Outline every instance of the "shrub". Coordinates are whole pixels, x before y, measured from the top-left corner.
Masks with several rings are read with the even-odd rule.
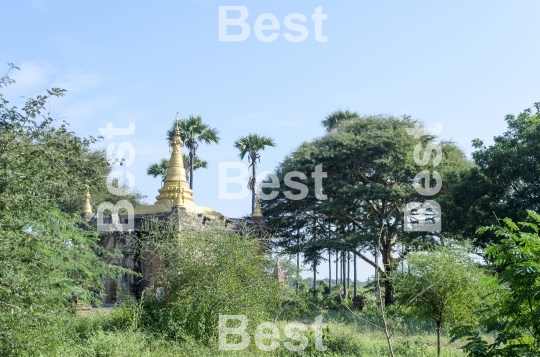
[[[168,229],[154,235],[153,245],[162,262],[161,273],[154,288],[158,286],[164,288],[165,295],[161,298],[147,291],[143,296],[141,320],[142,325],[154,331],[166,334],[169,338],[187,340],[194,339],[208,344],[217,337],[219,315],[245,315],[249,320],[252,330],[261,322],[274,320],[279,311],[281,288],[276,280],[265,272],[266,259],[261,250],[261,242],[250,234],[242,236],[216,225],[198,227],[193,225],[177,234],[173,232],[177,224],[172,222],[173,234]]]

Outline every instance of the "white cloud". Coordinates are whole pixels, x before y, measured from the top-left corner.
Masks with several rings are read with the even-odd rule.
[[[51,66],[37,63],[31,61],[27,61],[19,65],[20,70],[14,70],[10,73],[10,77],[16,82],[7,87],[6,94],[11,95],[27,95],[36,91],[45,89],[50,80],[50,77],[54,70]]]
[[[68,94],[80,92],[84,92],[101,86],[108,81],[107,77],[95,73],[85,72],[78,68],[73,68],[63,71],[47,63],[37,63],[33,61],[26,61],[19,65],[20,70],[13,70],[8,74],[15,82],[2,91],[6,98],[14,100],[18,97],[22,96],[29,97],[34,97],[38,94],[43,94],[47,88],[57,87],[68,90]],[[99,104],[103,104],[103,99],[94,99]]]

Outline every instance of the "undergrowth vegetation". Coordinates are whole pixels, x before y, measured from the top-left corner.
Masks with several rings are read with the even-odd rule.
[[[341,313],[321,312],[329,326],[324,338],[324,344],[328,347],[328,351],[320,352],[314,348],[312,335],[306,331],[310,343],[304,352],[292,352],[283,347],[283,343],[286,339],[281,335],[279,348],[270,352],[260,351],[255,347],[252,335],[250,345],[245,351],[220,351],[216,342],[205,344],[195,339],[174,340],[158,333],[154,333],[143,327],[135,327],[127,317],[133,317],[131,308],[113,308],[110,313],[97,312],[87,316],[75,317],[58,331],[58,335],[64,335],[63,342],[59,343],[54,351],[42,351],[43,356],[100,356],[114,357],[141,356],[285,356],[360,356],[371,357],[388,356],[388,348],[383,333],[349,314]],[[403,324],[403,329],[396,334],[394,348],[396,356],[412,357],[425,356],[436,356],[436,339],[431,330],[433,326],[412,319]],[[447,337],[440,355],[450,357],[466,356],[458,348],[459,344],[450,344]],[[376,311],[363,313],[366,318],[375,318]],[[285,321],[276,323],[282,332]],[[305,317],[300,320],[309,323],[310,319]]]

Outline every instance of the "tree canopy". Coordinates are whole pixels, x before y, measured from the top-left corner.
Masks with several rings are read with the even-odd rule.
[[[540,160],[540,103],[535,103],[534,110],[530,108],[517,115],[507,115],[505,119],[508,127],[504,134],[494,137],[494,145],[486,146],[482,140],[478,139],[473,140],[473,145],[476,150],[472,155],[475,165],[468,170],[461,173],[451,189],[452,194],[447,196],[448,200],[446,213],[452,218],[448,221],[452,226],[452,231],[466,237],[473,237],[478,227],[496,224],[498,218],[510,218],[517,221],[527,214],[526,209],[540,211],[540,168],[539,164]],[[476,238],[476,246],[483,247],[499,240],[494,234],[488,233]]]
[[[263,211],[270,229],[278,239],[276,244],[291,250],[296,249],[298,236],[304,238],[303,252],[315,260],[320,258],[320,252],[327,248],[350,251],[375,268],[377,263],[365,253],[375,253],[378,239],[381,235],[380,251],[384,268],[381,273],[393,271],[398,263],[409,250],[417,248],[436,238],[433,232],[415,233],[403,231],[404,205],[410,202],[422,202],[426,199],[414,190],[413,179],[422,170],[436,171],[441,175],[443,184],[439,193],[428,198],[436,200],[446,194],[456,171],[464,170],[470,166],[462,151],[450,142],[440,142],[441,152],[440,163],[434,168],[433,159],[422,168],[415,164],[414,157],[415,146],[420,143],[423,149],[434,140],[435,136],[426,134],[417,139],[405,130],[420,124],[409,117],[379,116],[353,117],[345,120],[323,137],[302,144],[281,162],[275,171],[280,183],[279,187],[262,189],[267,194],[273,191],[280,194],[276,198],[263,201]],[[284,176],[293,171],[304,173],[294,181],[307,185],[308,193],[304,199],[290,199],[285,196],[301,194],[301,189],[287,187]],[[310,175],[318,165],[322,165],[322,171],[328,173],[323,182],[323,189],[327,199],[319,199],[321,192],[316,192],[314,177]],[[388,304],[393,301],[393,287],[387,282],[385,299]],[[424,158],[433,156],[432,152],[427,152]],[[434,186],[432,179],[429,185]]]

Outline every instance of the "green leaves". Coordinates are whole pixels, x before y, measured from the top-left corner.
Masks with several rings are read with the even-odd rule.
[[[203,142],[207,144],[218,143],[220,139],[218,130],[210,127],[202,122],[202,117],[190,115],[187,119],[181,120],[178,122],[179,126],[181,138],[188,149],[199,142]],[[167,137],[169,142],[173,140],[176,123],[175,121],[171,128],[167,132]]]
[[[278,283],[271,275],[265,273],[266,258],[261,252],[261,241],[250,235],[241,236],[210,221],[203,226],[196,224],[177,233],[178,222],[172,221],[165,226],[161,220],[160,230],[153,229],[149,231],[149,245],[161,259],[162,272],[155,286],[163,287],[165,292],[164,299],[160,301],[150,294],[144,294],[142,324],[153,332],[178,340],[196,339],[198,342],[207,344],[216,338],[218,331],[218,315],[247,315],[251,333],[258,323],[274,319],[278,312],[282,292]],[[186,224],[186,220],[182,218],[182,224]]]
[[[340,110],[335,111],[332,113],[328,114],[325,118],[321,123],[328,133],[329,132],[336,128],[340,123],[346,120],[353,118],[360,118],[356,111],[352,112],[348,109],[344,110],[338,109]]]
[[[152,164],[147,168],[147,175],[152,176],[155,178],[159,176],[161,176],[162,180],[166,179],[165,178],[166,170],[168,169],[169,161],[168,159],[164,158],[163,157],[160,161]]]
[[[406,260],[406,271],[394,275],[399,300],[406,305],[410,305],[420,316],[433,321],[448,322],[473,320],[473,311],[481,306],[482,299],[487,293],[488,279],[472,259],[468,250],[458,247],[440,247],[430,251],[411,253]]]
[[[461,247],[447,247],[433,249],[427,252],[416,252],[408,255],[406,261],[406,272],[397,272],[392,277],[395,283],[397,294],[397,299],[403,306],[411,309],[415,315],[436,323],[438,329],[437,333],[440,334],[440,327],[450,323],[475,323],[475,317],[473,312],[481,307],[489,290],[493,285],[493,281],[476,264],[470,256],[471,252]],[[475,348],[482,348],[482,341],[477,341],[478,336],[473,334],[469,326],[465,326],[455,332],[456,336],[468,336],[474,340]]]
[[[63,97],[65,90],[53,88],[45,94],[27,100],[23,108],[7,107],[7,100],[0,100],[0,262],[0,355],[14,355],[14,350],[21,354],[38,355],[54,343],[46,337],[36,336],[33,331],[60,315],[74,313],[72,294],[76,293],[80,301],[86,303],[97,302],[102,285],[102,275],[116,276],[122,270],[105,265],[100,256],[108,255],[99,246],[97,233],[89,227],[81,217],[82,198],[86,185],[90,186],[95,199],[106,195],[105,179],[110,170],[104,154],[90,150],[90,144],[95,142],[95,138],[81,138],[67,130],[67,123],[56,125],[55,120],[46,113],[45,107],[50,97]],[[12,81],[2,78],[0,84],[5,85]],[[39,343],[26,343],[39,339]]]
[[[471,237],[478,226],[488,226],[496,223],[496,217],[508,217],[516,221],[526,215],[526,207],[535,211],[540,211],[540,164],[540,150],[540,113],[538,103],[534,103],[536,110],[528,108],[518,115],[507,115],[505,119],[507,123],[507,130],[501,135],[494,137],[494,144],[486,147],[480,139],[473,140],[472,144],[476,150],[472,155],[476,166],[461,176],[462,183],[454,187],[452,191],[453,200],[451,204],[457,208],[449,212],[456,215],[451,219],[457,223],[454,231]],[[478,238],[476,245],[483,247],[498,240],[493,234],[486,234]]]
[[[416,145],[420,143],[424,147],[435,138],[429,135],[416,139],[407,133],[406,129],[413,127],[416,122],[408,117],[378,116],[359,116],[355,113],[338,111],[325,119],[334,124],[325,136],[302,144],[282,161],[275,171],[282,185],[275,190],[280,192],[275,199],[262,202],[263,212],[269,227],[279,239],[279,244],[294,252],[297,247],[297,230],[305,240],[302,244],[303,252],[316,259],[319,252],[328,248],[351,251],[375,267],[375,262],[366,258],[366,252],[371,253],[375,251],[379,235],[382,229],[381,251],[384,255],[384,271],[395,269],[395,253],[398,246],[408,249],[420,249],[433,239],[433,235],[403,232],[403,212],[405,204],[411,202],[423,202],[426,198],[418,194],[413,187],[413,178],[422,170],[433,170],[432,161],[424,167],[416,165],[413,155]],[[438,201],[440,197],[446,195],[458,172],[469,166],[463,152],[450,142],[441,142],[443,161],[435,168],[442,176],[443,186],[439,194],[430,198]],[[307,179],[300,181],[309,188],[308,197],[297,201],[286,199],[282,193],[291,189],[284,184],[285,174],[296,170],[307,175]],[[319,163],[328,176],[323,181],[323,192],[329,199],[317,200],[314,190],[315,183],[310,174]]]
[[[492,295],[496,298],[495,304],[480,312],[480,325],[483,330],[496,336],[494,342],[488,343],[482,340],[474,330],[470,329],[464,332],[459,330],[452,331],[456,338],[466,338],[469,342],[463,348],[472,356],[537,356],[540,351],[540,238],[538,234],[538,226],[540,222],[540,215],[528,210],[528,221],[516,223],[507,218],[503,220],[504,226],[494,226],[480,229],[479,233],[492,232],[501,239],[499,243],[488,246],[485,250],[486,258],[493,263],[494,267],[499,273],[498,278],[499,288],[493,291]],[[482,350],[477,346],[484,346]]]
[[[236,148],[240,151],[239,156],[242,160],[248,153],[252,162],[257,155],[259,151],[264,150],[268,146],[275,147],[276,145],[273,139],[269,137],[265,136],[261,136],[257,134],[251,133],[246,136],[240,137],[234,144],[235,148]]]
[[[184,156],[185,167],[187,168],[192,166],[194,170],[207,167],[207,162],[203,160],[199,160],[196,155],[199,142],[203,142],[207,144],[218,143],[220,139],[218,130],[210,127],[202,122],[202,117],[190,115],[187,119],[173,123],[173,126],[167,132],[167,137],[170,143],[173,139],[176,127],[178,125],[181,137],[189,153],[189,160]],[[189,177],[191,189],[193,186],[193,177]],[[149,168],[148,175],[153,175],[150,171],[150,166]],[[160,165],[163,169],[163,158]]]

